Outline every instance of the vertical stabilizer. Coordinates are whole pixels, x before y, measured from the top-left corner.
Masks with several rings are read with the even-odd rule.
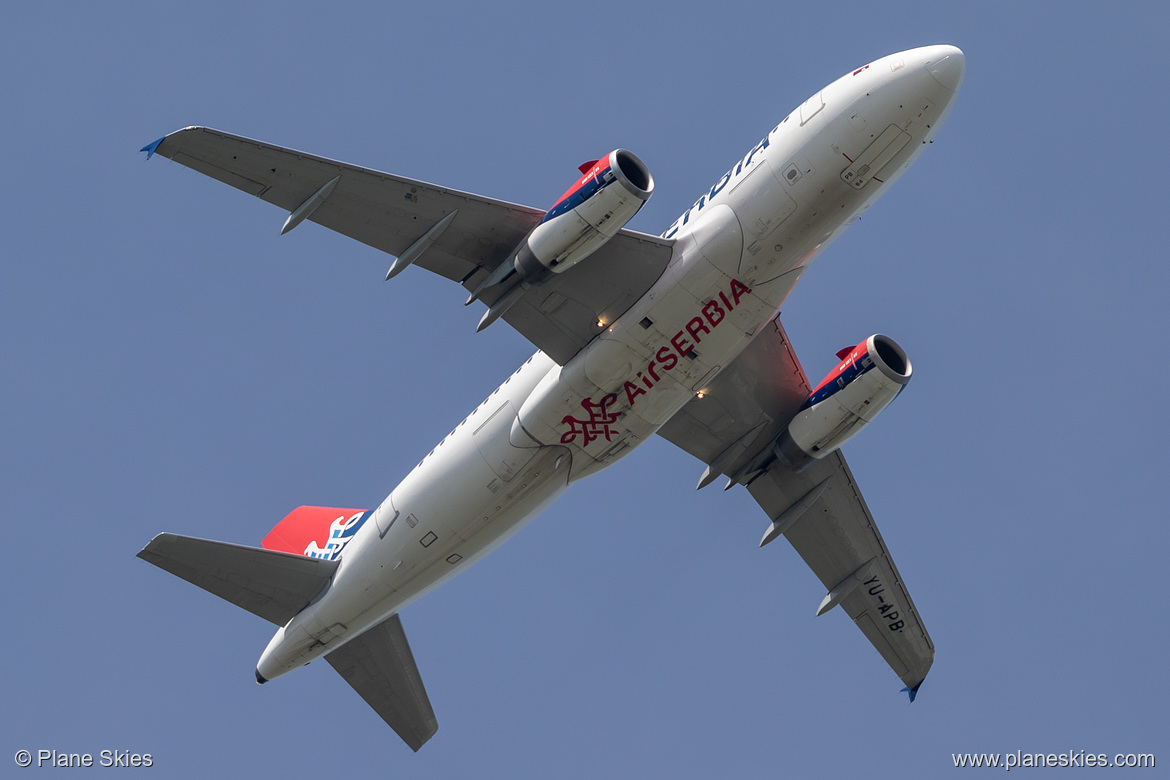
[[[337,560],[344,548],[370,516],[372,511],[360,509],[306,506],[300,506],[281,520],[263,540],[262,546],[266,549],[326,560]]]

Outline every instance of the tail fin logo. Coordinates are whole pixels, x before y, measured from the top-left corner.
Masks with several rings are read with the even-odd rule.
[[[315,539],[310,541],[304,550],[303,555],[312,558],[334,560],[339,556],[372,512],[366,511],[347,518],[343,515],[339,517],[330,524],[327,540],[324,548],[320,547]]]
[[[262,542],[262,546],[266,549],[325,560],[335,560],[361,528],[373,511],[356,508],[301,506],[291,512],[272,529]]]

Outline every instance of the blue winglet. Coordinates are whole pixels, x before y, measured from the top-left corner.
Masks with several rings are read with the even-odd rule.
[[[161,143],[165,140],[165,136],[143,147],[140,151],[147,153],[147,161],[151,158]]]
[[[914,702],[919,689],[923,681],[921,681],[913,687],[905,687],[901,690],[908,693],[910,702]]]

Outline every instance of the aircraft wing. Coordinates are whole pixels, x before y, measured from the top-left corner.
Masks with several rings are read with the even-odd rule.
[[[399,258],[410,249],[422,250],[413,263],[472,289],[514,249],[545,215],[542,210],[497,200],[331,160],[202,127],[189,127],[170,134],[143,149],[148,155],[159,154],[291,212],[286,230],[299,224],[298,215]],[[673,241],[623,229],[589,258],[537,287],[528,289],[502,318],[561,365],[565,363],[600,332],[597,321],[613,322],[644,294],[669,264]],[[432,228],[439,228],[432,243],[427,239]],[[449,225],[439,224],[456,211]],[[496,302],[485,295],[487,305]]]
[[[416,752],[437,732],[438,724],[398,615],[395,615],[324,656],[333,667],[399,736]]]
[[[911,701],[933,663],[934,646],[843,456],[838,450],[797,474],[777,461],[748,484],[748,491],[773,522],[790,509],[797,520],[782,532],[827,590],[818,615],[839,604],[909,689]],[[811,391],[809,384],[778,318],[772,321],[737,359],[717,377],[704,398],[691,401],[659,431],[667,440],[730,475],[779,436]]]

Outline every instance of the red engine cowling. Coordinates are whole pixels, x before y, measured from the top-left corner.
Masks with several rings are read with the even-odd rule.
[[[910,380],[912,372],[910,360],[900,346],[887,336],[875,333],[854,347],[814,390],[789,425],[778,444],[783,455],[793,460],[821,459],[837,449],[874,419],[897,396]]]
[[[616,149],[603,158],[581,166],[583,174],[548,211],[542,220],[518,248],[515,257],[515,270],[527,280],[534,281],[547,276],[548,272],[561,273],[593,253],[625,226],[652,195],[654,184],[651,173],[638,157],[624,149]]]

